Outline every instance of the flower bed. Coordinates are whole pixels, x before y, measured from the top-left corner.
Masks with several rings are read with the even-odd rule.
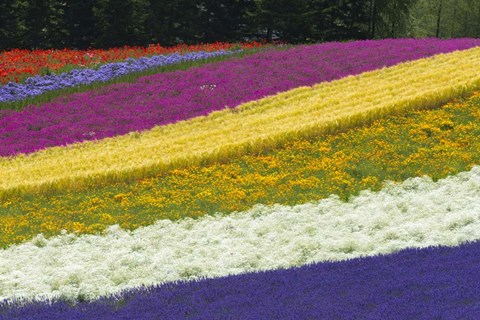
[[[213,113],[205,108],[206,116],[182,118],[177,122],[122,136],[50,148],[29,154],[15,154],[0,159],[0,246],[0,320],[31,317],[104,319],[130,317],[141,319],[258,318],[476,318],[478,314],[478,252],[480,236],[480,155],[479,47],[425,58],[309,86],[299,87]],[[93,98],[115,88],[131,88],[129,84],[100,88],[91,96],[85,93],[83,104],[91,104]],[[198,88],[206,93],[216,92],[216,83],[207,83]],[[78,94],[56,100],[59,110],[65,104]],[[129,105],[112,99],[105,109]],[[397,40],[425,44],[431,40]],[[153,78],[145,77],[137,82],[147,85]],[[18,112],[11,111],[0,114],[3,119]],[[210,65],[220,71],[224,62]],[[343,51],[333,50],[332,56],[342,56]],[[77,112],[79,123],[87,114]],[[264,70],[261,63],[254,68]]]
[[[0,111],[0,157],[37,151],[49,147],[90,140],[96,140],[137,131],[147,130],[159,125],[164,125],[211,113],[228,107],[233,108],[240,104],[301,86],[308,86],[392,65],[441,53],[470,48],[480,44],[480,40],[470,39],[443,40],[429,39],[422,40],[398,39],[397,40],[365,41],[346,43],[331,43],[309,46],[303,46],[284,51],[270,51],[239,59],[208,65],[193,69],[144,77],[133,83],[124,83],[63,97],[39,106],[31,106],[22,112]]]
[[[91,186],[138,179],[190,165],[221,161],[250,152],[261,152],[298,138],[310,137],[345,129],[370,122],[386,116],[416,109],[436,107],[447,101],[480,88],[480,76],[477,71],[480,66],[480,47],[418,60],[310,87],[302,87],[249,103],[243,104],[235,109],[226,109],[203,117],[199,117],[166,126],[158,126],[151,130],[103,140],[47,149],[29,156],[21,156],[13,158],[0,158],[0,196],[18,193],[59,190],[87,185]],[[80,120],[84,116],[80,111],[77,116]],[[86,98],[83,103],[87,105],[91,103]],[[113,102],[109,107],[115,109]]]
[[[27,78],[24,83],[10,83],[0,87],[0,102],[5,102],[16,101],[39,95],[51,91],[82,85],[109,81],[120,76],[142,71],[154,68],[183,62],[201,60],[231,54],[235,52],[222,50],[220,51],[206,52],[200,51],[181,54],[176,53],[167,55],[147,57],[142,57],[137,59],[129,58],[122,62],[114,62],[105,64],[96,69],[76,69],[56,75],[38,76]]]
[[[18,49],[6,51],[0,53],[0,84],[5,84],[9,82],[22,82],[29,77],[37,75],[67,71],[73,68],[90,67],[97,66],[106,63],[118,61],[122,61],[128,58],[139,58],[148,56],[201,51],[205,51],[209,52],[223,50],[229,50],[233,48],[241,48],[245,49],[262,47],[263,43],[256,42],[246,43],[228,43],[216,42],[218,43],[193,45],[179,45],[171,47],[163,47],[158,44],[153,44],[147,47],[141,47],[127,46],[105,50],[100,49],[78,50],[65,49],[59,50],[28,50]]]
[[[196,218],[218,212],[226,214],[236,211],[245,211],[257,204],[271,205],[276,204],[293,205],[323,198],[335,194],[346,200],[365,189],[380,190],[385,180],[402,181],[410,177],[427,175],[436,180],[460,172],[470,170],[473,165],[480,162],[480,94],[476,94],[464,101],[460,100],[443,106],[439,109],[419,111],[378,120],[373,125],[346,131],[342,134],[321,136],[311,140],[297,140],[260,155],[247,155],[209,166],[197,166],[169,172],[129,183],[121,183],[95,188],[88,186],[80,189],[22,197],[13,196],[4,200],[0,217],[0,224],[6,228],[0,235],[0,246],[6,246],[32,238],[40,233],[48,237],[60,234],[62,230],[78,234],[91,234],[102,232],[112,224],[118,224],[127,229],[133,230],[140,226],[147,226],[160,219],[178,220],[189,217]]]

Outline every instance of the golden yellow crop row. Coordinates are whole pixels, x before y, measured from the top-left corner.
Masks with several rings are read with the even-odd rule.
[[[302,87],[242,105],[236,108],[215,112],[209,115],[146,131],[103,140],[47,149],[31,155],[12,158],[1,158],[0,163],[0,197],[7,194],[73,188],[80,185],[101,184],[145,177],[162,171],[187,165],[211,162],[252,151],[256,152],[277,146],[289,140],[331,132],[368,122],[387,115],[413,109],[430,108],[441,104],[457,96],[466,94],[480,87],[480,48],[467,50],[427,58],[310,87]]]

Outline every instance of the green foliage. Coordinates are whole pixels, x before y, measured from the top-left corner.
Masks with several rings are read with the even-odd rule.
[[[30,0],[25,8],[25,18],[24,22],[25,28],[25,37],[27,42],[34,48],[43,47],[64,47],[67,43],[68,32],[66,28],[64,16],[67,3],[60,1]]]
[[[369,37],[370,5],[367,1],[347,0],[342,1],[332,0],[313,0],[311,3],[313,14],[314,38],[319,40],[326,41],[349,39],[363,39]]]
[[[405,37],[410,24],[410,15],[413,5],[417,3],[420,0],[369,0],[368,8],[369,16],[369,26],[368,31],[370,38],[392,38]]]
[[[305,42],[312,33],[311,25],[314,12],[312,7],[308,4],[312,1],[304,0],[291,1],[287,0],[264,0],[260,1],[256,1],[255,14],[258,31],[266,31],[267,40],[271,41],[275,33],[282,39],[288,42]]]
[[[414,36],[435,36],[444,38],[459,37],[480,37],[480,2],[477,0],[418,0],[412,10],[411,25],[411,29],[410,33]]]
[[[15,0],[2,0],[0,3],[0,51],[4,47],[13,47],[21,42],[22,35],[24,31],[22,26],[20,22],[22,18],[22,14],[25,12],[24,7],[25,3],[21,1]]]
[[[68,5],[65,11],[65,17],[64,17],[69,36],[69,46],[84,49],[91,45],[95,40],[96,35],[95,18],[93,15],[93,10],[96,0],[85,0],[81,1],[74,1]]]
[[[71,1],[49,0],[1,0],[0,5],[0,50],[15,48],[36,48],[69,47],[84,49],[90,47],[104,48],[127,45],[147,45],[151,43],[170,45],[181,43],[189,44],[203,42],[253,40],[265,39],[269,41],[279,38],[290,43],[376,38],[417,37],[480,37],[480,2],[476,0],[283,0],[96,0]]]

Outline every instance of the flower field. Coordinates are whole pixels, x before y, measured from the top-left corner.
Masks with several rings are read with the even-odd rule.
[[[271,48],[139,77],[131,81],[110,83],[81,92],[66,93],[21,108],[8,102],[0,112],[0,298],[0,319],[154,319],[311,319],[443,319],[480,317],[479,256],[480,216],[480,39],[390,39]],[[224,54],[239,47],[217,45],[213,51],[204,46],[191,55]],[[27,93],[53,79],[38,76],[21,84]],[[151,61],[137,55],[126,64]],[[184,62],[172,59],[172,68]]]
[[[15,83],[11,82],[7,85],[1,86],[0,97],[0,102],[7,102],[25,99],[29,97],[40,95],[47,92],[82,85],[100,82],[106,82],[121,76],[154,68],[160,66],[175,64],[186,61],[192,61],[230,54],[234,52],[222,50],[221,51],[205,52],[202,51],[182,54],[176,53],[164,56],[157,55],[150,57],[144,57],[137,59],[129,58],[122,62],[114,62],[102,65],[97,69],[90,68],[80,69],[74,69],[69,72],[58,75],[37,76],[28,78],[24,84]]]
[[[0,83],[5,84],[9,82],[21,82],[31,76],[47,74],[51,72],[60,73],[67,70],[72,70],[81,67],[91,67],[107,63],[125,60],[128,58],[137,58],[175,53],[181,53],[203,51],[210,52],[214,51],[227,50],[237,47],[242,48],[253,48],[262,46],[262,44],[257,42],[245,43],[239,45],[217,42],[219,43],[195,45],[180,45],[173,47],[163,47],[157,44],[151,45],[147,48],[126,46],[122,48],[114,48],[107,50],[92,49],[90,50],[72,50],[68,49],[58,50],[11,50],[0,53]]]

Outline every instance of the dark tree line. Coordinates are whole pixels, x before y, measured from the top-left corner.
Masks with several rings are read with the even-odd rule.
[[[164,45],[220,41],[233,41],[266,39],[270,41],[278,38],[290,43],[411,36],[437,36],[441,37],[480,36],[480,1],[476,0],[79,0],[0,0],[0,50],[12,48],[55,48],[68,47],[79,48],[96,47],[103,48],[126,45],[147,45],[152,42]]]

